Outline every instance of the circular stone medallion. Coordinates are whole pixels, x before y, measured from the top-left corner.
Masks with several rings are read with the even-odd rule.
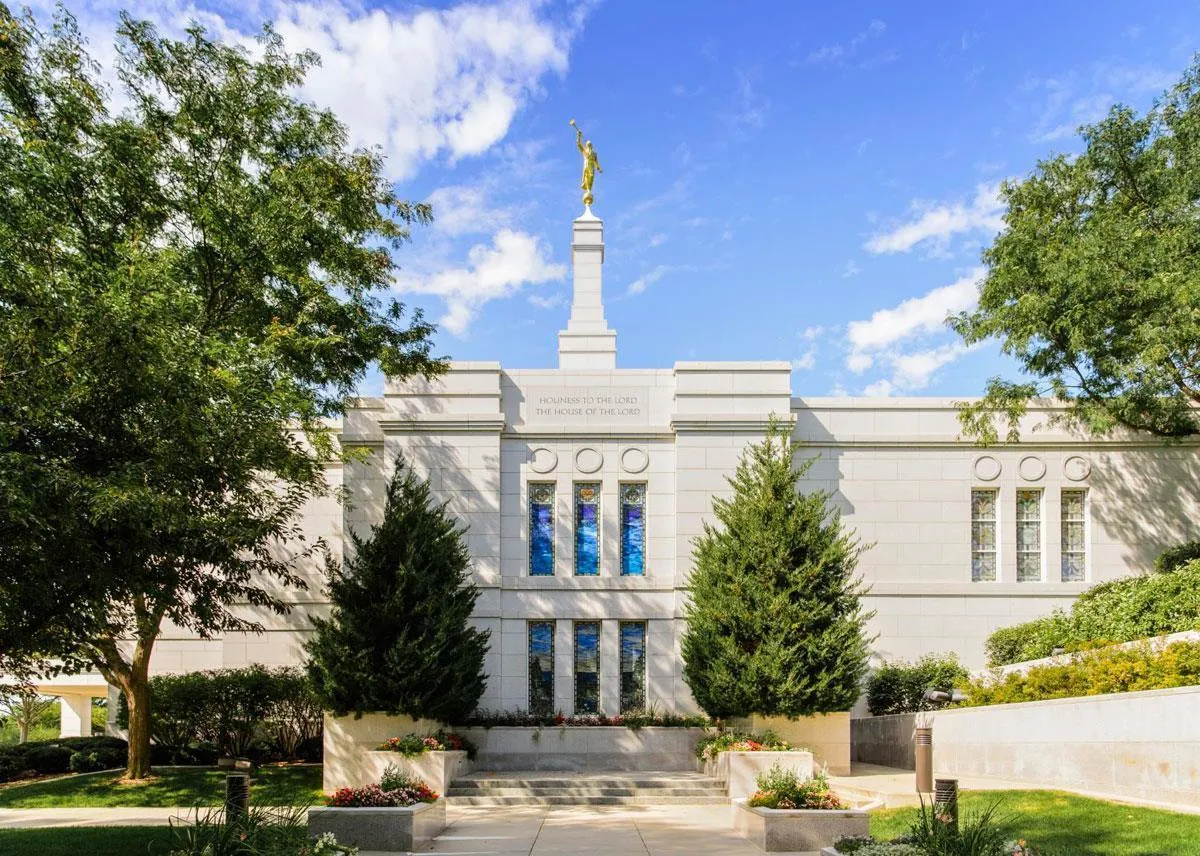
[[[552,471],[556,468],[558,461],[557,455],[553,450],[544,447],[540,447],[531,450],[530,455],[530,468],[537,473],[547,473]]]
[[[1087,459],[1079,456],[1070,456],[1063,463],[1063,474],[1068,479],[1076,482],[1084,480],[1090,475],[1091,465]]]
[[[644,471],[648,465],[648,455],[646,451],[640,448],[626,448],[621,454],[621,466],[624,471],[630,473],[639,473]]]
[[[1046,464],[1041,458],[1034,456],[1026,456],[1020,460],[1018,468],[1021,478],[1028,481],[1036,481],[1041,479],[1045,475],[1046,469]]]
[[[589,474],[597,472],[603,466],[603,455],[597,449],[586,447],[578,450],[575,455],[575,461],[576,469],[580,472]]]
[[[974,464],[974,472],[977,477],[984,481],[991,481],[997,478],[1001,472],[1001,464],[997,459],[991,456],[985,455],[977,458]]]

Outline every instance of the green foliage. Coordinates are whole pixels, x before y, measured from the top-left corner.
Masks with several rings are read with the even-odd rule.
[[[928,856],[928,852],[914,844],[897,841],[883,842],[877,841],[871,836],[857,836],[840,839],[834,843],[834,849],[842,856],[900,856]]]
[[[127,747],[123,739],[107,737],[79,737],[30,742],[0,748],[0,782],[23,778],[28,774],[43,775],[63,773],[69,770],[75,771],[75,755],[91,755],[111,761],[114,766],[123,765]]]
[[[226,669],[154,676],[150,682],[152,704],[151,733],[156,745],[170,751],[175,761],[187,763],[196,749],[210,745],[228,757],[245,757],[249,754],[285,759],[297,758],[302,744],[320,736],[322,728],[322,710],[307,678],[299,669],[291,667],[268,668],[258,664],[240,669]],[[117,724],[124,728],[128,720],[128,709],[123,697],[118,700]]]
[[[128,748],[122,740],[120,746],[100,746],[94,749],[77,750],[69,757],[69,768],[72,773],[84,773],[123,768],[127,762]]]
[[[1143,644],[1124,648],[1110,647],[1072,655],[1067,663],[1032,667],[1022,674],[997,675],[976,679],[968,684],[966,705],[975,706],[1159,689],[1200,684],[1200,643],[1176,642],[1166,646]]]
[[[868,708],[873,715],[880,715],[935,710],[943,705],[928,701],[923,696],[927,689],[949,690],[968,677],[968,671],[958,663],[957,656],[952,654],[931,654],[923,656],[914,665],[901,661],[885,662],[871,674],[868,680]]]
[[[987,269],[977,309],[959,314],[952,323],[969,345],[995,337],[1033,381],[1015,383],[992,378],[982,402],[961,407],[966,429],[988,442],[997,440],[996,415],[1007,415],[1009,438],[1017,437],[1017,423],[1031,398],[1047,396],[1066,404],[1066,420],[1102,434],[1119,425],[1172,439],[1200,433],[1200,385],[1196,376],[1200,346],[1200,282],[1195,275],[1195,188],[1200,180],[1200,60],[1142,117],[1126,106],[1114,105],[1105,119],[1081,129],[1085,150],[1077,156],[1061,155],[1039,162],[1029,178],[1002,184],[1006,226],[983,256]]]
[[[419,778],[393,764],[389,764],[385,768],[380,778],[379,785],[382,791],[393,791],[407,789],[415,790],[425,785]]]
[[[434,505],[428,483],[416,477],[399,455],[388,487],[383,517],[366,538],[350,533],[353,549],[344,567],[330,566],[329,596],[333,606],[330,619],[315,619],[316,632],[306,647],[309,657],[308,672],[321,703],[339,715],[376,711],[451,722],[460,721],[473,711],[486,686],[483,666],[489,635],[470,626],[470,616],[480,591],[469,579],[470,556],[464,540],[464,532],[442,505]]]
[[[1009,836],[1009,823],[998,818],[999,800],[994,801],[979,811],[962,813],[956,828],[943,821],[944,809],[940,804],[927,804],[922,800],[919,812],[911,824],[906,839],[929,856],[1009,856],[1012,848],[1006,848]]]
[[[198,816],[194,823],[171,821],[174,842],[168,856],[356,856],[358,848],[338,844],[330,833],[322,836],[314,842],[309,839],[307,829],[307,807],[252,806],[244,817],[228,821],[223,810],[210,810]]]
[[[790,438],[788,427],[773,421],[764,440],[747,448],[730,483],[734,493],[731,499],[714,499],[713,512],[720,526],[705,525],[704,534],[696,540],[682,648],[685,678],[699,706],[715,719],[756,714],[796,717],[849,709],[858,696],[869,653],[863,626],[870,616],[862,611],[859,598],[864,590],[854,573],[860,548],[852,535],[844,531],[826,492],[799,493],[799,482],[812,462],[794,465],[800,448]]]
[[[777,762],[769,769],[760,773],[756,778],[758,791],[748,799],[748,806],[776,809],[844,809],[846,805],[831,791],[825,773],[818,771],[811,778],[803,779],[793,770],[785,770]]]
[[[1129,577],[1096,585],[1081,594],[1072,605],[1069,613],[1057,611],[1049,616],[993,632],[986,644],[989,665],[996,666],[1050,656],[1055,648],[1073,651],[1113,642],[1123,642],[1200,628],[1200,560],[1190,560],[1168,573]]]
[[[1154,570],[1158,573],[1167,573],[1172,572],[1189,563],[1200,559],[1200,540],[1192,540],[1169,548],[1156,558]]]
[[[302,566],[324,548],[303,540],[297,513],[310,498],[328,492],[324,468],[337,457],[327,417],[338,415],[371,364],[393,375],[436,374],[443,365],[430,357],[431,326],[390,298],[394,258],[411,224],[429,222],[430,209],[398,200],[378,152],[348,149],[346,127],[297,95],[315,55],[288,56],[278,35],[266,30],[257,51],[221,44],[193,25],[180,40],[163,37],[150,25],[123,17],[117,31],[117,76],[126,110],[113,116],[73,18],[62,11],[48,30],[0,3],[0,255],[0,617],[0,670],[18,673],[92,666],[130,697],[131,775],[149,772],[144,675],[163,621],[202,635],[262,629],[252,616],[289,610],[288,588],[303,588]]]

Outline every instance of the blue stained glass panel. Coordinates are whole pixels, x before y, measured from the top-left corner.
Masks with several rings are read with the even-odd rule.
[[[640,484],[622,485],[621,495],[621,574],[626,576],[645,575],[645,486]]]
[[[600,484],[577,484],[575,488],[575,574],[579,576],[598,576],[600,564],[599,527]]]
[[[554,575],[554,486],[546,484],[530,485],[529,513],[530,575]]]
[[[554,713],[554,634],[555,626],[553,622],[530,622],[528,626],[529,640],[529,709],[533,714],[548,715]]]
[[[620,622],[619,627],[620,652],[619,656],[620,670],[620,710],[622,714],[645,709],[646,641],[646,624],[642,622]]]
[[[599,648],[600,626],[599,622],[578,622],[574,624],[575,646],[575,698],[574,713],[579,714],[594,714],[599,712]]]

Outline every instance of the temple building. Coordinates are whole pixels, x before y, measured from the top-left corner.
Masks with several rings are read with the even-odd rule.
[[[693,711],[696,706],[682,677],[680,642],[692,547],[746,444],[761,438],[771,416],[790,418],[805,455],[815,458],[804,485],[829,491],[844,520],[869,547],[860,559],[878,658],[914,658],[926,653],[956,652],[970,668],[984,665],[984,641],[991,631],[1065,607],[1089,585],[1148,569],[1161,548],[1200,535],[1200,513],[1193,488],[1200,480],[1200,460],[1193,445],[1164,445],[1151,437],[1123,435],[1097,440],[1045,425],[1046,411],[1032,411],[1019,444],[983,449],[961,435],[953,400],[930,398],[794,397],[788,362],[680,362],[663,369],[618,369],[617,335],[606,323],[602,294],[603,222],[588,211],[572,224],[573,300],[566,328],[559,333],[557,368],[508,369],[496,362],[458,362],[439,380],[387,381],[382,396],[359,399],[343,420],[341,443],[362,453],[329,471],[331,483],[346,490],[346,504],[324,497],[306,509],[306,529],[340,551],[345,530],[364,532],[382,514],[382,496],[396,456],[401,453],[466,527],[480,596],[474,621],[492,632],[483,708],[615,713],[648,703],[664,711]],[[260,615],[267,632],[201,640],[168,628],[155,650],[154,672],[300,662],[312,614],[323,611],[320,568],[306,569],[312,586],[289,616]],[[42,688],[64,695],[64,729],[84,720],[81,704],[107,690],[97,677],[64,677]]]

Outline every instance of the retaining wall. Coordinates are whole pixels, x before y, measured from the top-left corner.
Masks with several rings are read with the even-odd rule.
[[[695,763],[694,748],[704,734],[704,729],[649,727],[634,730],[622,726],[554,727],[521,727],[497,726],[490,728],[460,728],[455,731],[474,742],[479,747],[474,767],[481,770],[514,771],[674,771],[693,770]]]
[[[938,776],[990,776],[1103,795],[1200,808],[1200,687],[1181,688],[940,711],[933,715],[934,773]]]
[[[913,736],[916,714],[908,713],[863,718],[851,720],[851,749],[853,762],[874,764],[903,769],[915,770]]]

